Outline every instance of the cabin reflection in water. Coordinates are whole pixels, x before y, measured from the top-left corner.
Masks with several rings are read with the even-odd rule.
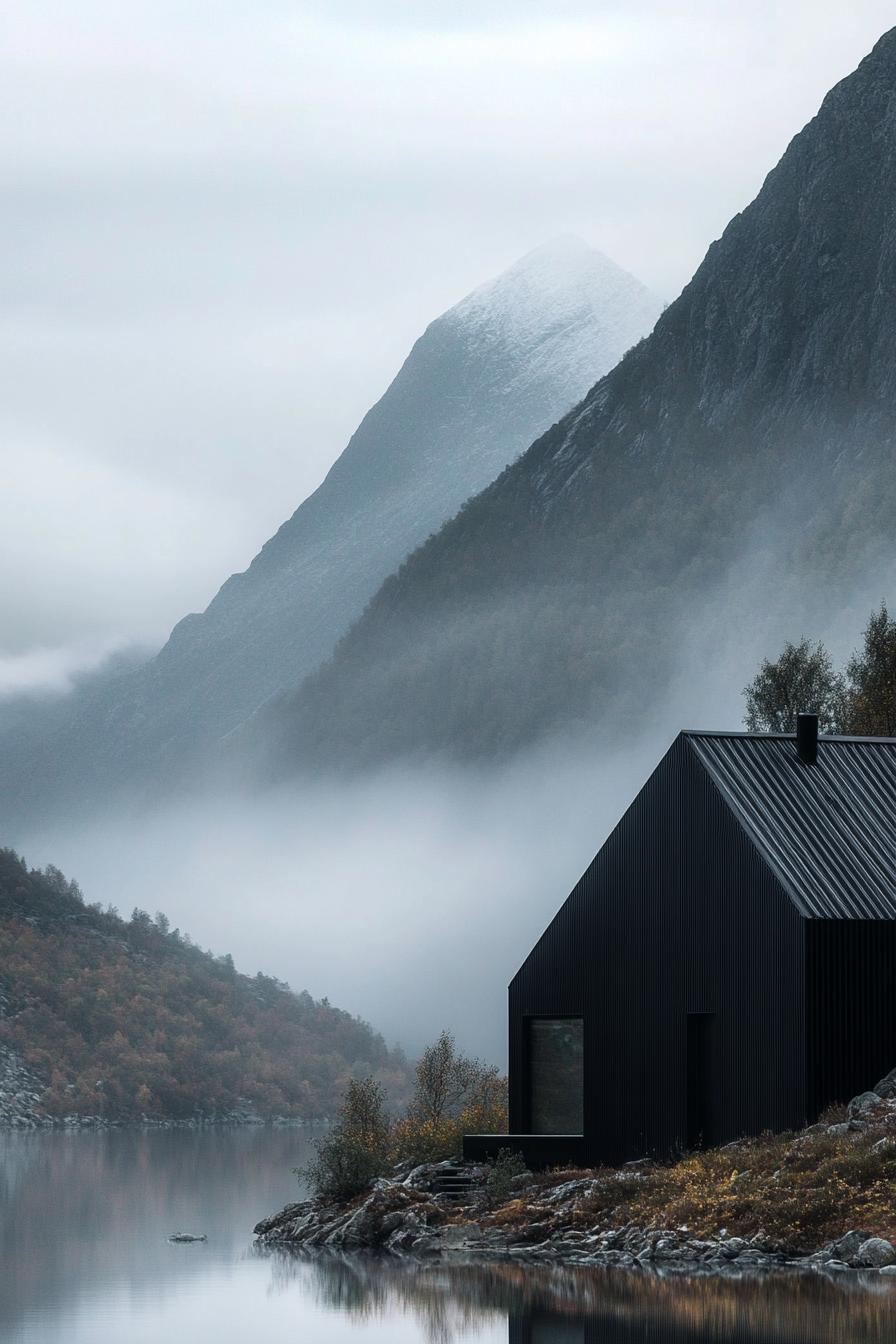
[[[509,1325],[509,1344],[588,1344],[589,1338],[597,1338],[596,1334],[589,1330],[584,1320],[552,1315],[537,1314],[527,1318],[511,1318]],[[602,1339],[609,1338],[602,1330]]]
[[[727,1322],[724,1327],[714,1328],[704,1320],[690,1325],[649,1314],[639,1319],[620,1319],[612,1314],[576,1315],[539,1311],[509,1316],[508,1344],[646,1344],[767,1344],[772,1337],[779,1344],[788,1344],[825,1338],[811,1334],[762,1334],[745,1324]],[[856,1339],[868,1337],[857,1334]]]

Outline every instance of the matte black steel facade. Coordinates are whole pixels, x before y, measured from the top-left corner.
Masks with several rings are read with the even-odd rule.
[[[616,1162],[686,1148],[699,1127],[706,1143],[804,1125],[829,1104],[869,1088],[896,1063],[896,921],[892,919],[896,744],[821,739],[818,765],[800,762],[793,738],[680,734],[508,987],[511,1146],[532,1149],[527,1043],[530,1018],[581,1016],[584,1023],[584,1134],[566,1141],[575,1160]],[[800,878],[798,848],[825,845],[817,808],[837,809],[837,779],[849,795],[850,825],[856,828],[856,792],[868,802],[869,833],[853,836],[852,873],[841,816],[835,857],[814,855],[808,870],[822,874],[826,891],[793,893],[781,880],[781,869]],[[502,1146],[501,1136],[469,1136],[464,1151],[476,1157]],[[823,917],[814,910],[876,909],[873,918]],[[779,792],[764,819],[759,815],[762,781]],[[872,872],[873,891],[853,891]],[[541,1135],[531,1154],[536,1162],[547,1140]],[[552,1161],[565,1140],[553,1136]],[[789,852],[783,834],[789,832],[798,855]]]

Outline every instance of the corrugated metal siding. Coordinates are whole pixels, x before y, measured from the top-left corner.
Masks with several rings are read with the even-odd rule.
[[[720,1046],[718,1068],[720,1139],[799,1125],[805,1117],[804,951],[803,922],[684,738],[678,738],[516,976],[510,988],[511,1129],[528,1131],[525,1026],[526,1016],[580,1014],[585,1018],[585,1134],[589,1161],[622,1160],[651,1152],[667,1153],[685,1141],[687,1119],[686,1046],[688,1013],[716,1013]]]
[[[889,919],[896,917],[896,741],[820,738],[817,764],[808,766],[799,760],[793,738],[718,734],[685,734],[685,738],[727,799],[800,912],[808,918]]]
[[[807,1022],[809,1113],[812,1120],[831,1102],[847,1102],[858,1093],[868,1090],[896,1064],[896,1015],[893,998],[896,991],[896,923],[877,920],[833,921],[815,920],[807,922]]]

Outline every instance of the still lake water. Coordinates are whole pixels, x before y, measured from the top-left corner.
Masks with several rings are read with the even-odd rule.
[[[505,1344],[633,1344],[637,1341],[704,1344],[896,1344],[896,1283],[879,1277],[851,1275],[829,1279],[782,1275],[757,1279],[658,1276],[624,1271],[538,1270],[505,1265],[417,1266],[359,1258],[309,1261],[281,1252],[253,1249],[252,1225],[300,1194],[291,1168],[305,1161],[309,1136],[298,1130],[239,1129],[214,1132],[0,1133],[0,1339],[5,1344],[241,1344],[256,1340],[268,1344],[448,1344],[452,1341]],[[171,1245],[166,1238],[177,1230],[207,1234],[207,1244]]]

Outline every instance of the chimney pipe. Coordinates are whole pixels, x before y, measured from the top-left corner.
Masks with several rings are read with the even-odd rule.
[[[797,717],[796,744],[799,758],[804,764],[813,765],[817,763],[818,745],[818,728],[819,722],[817,714],[800,712]]]

